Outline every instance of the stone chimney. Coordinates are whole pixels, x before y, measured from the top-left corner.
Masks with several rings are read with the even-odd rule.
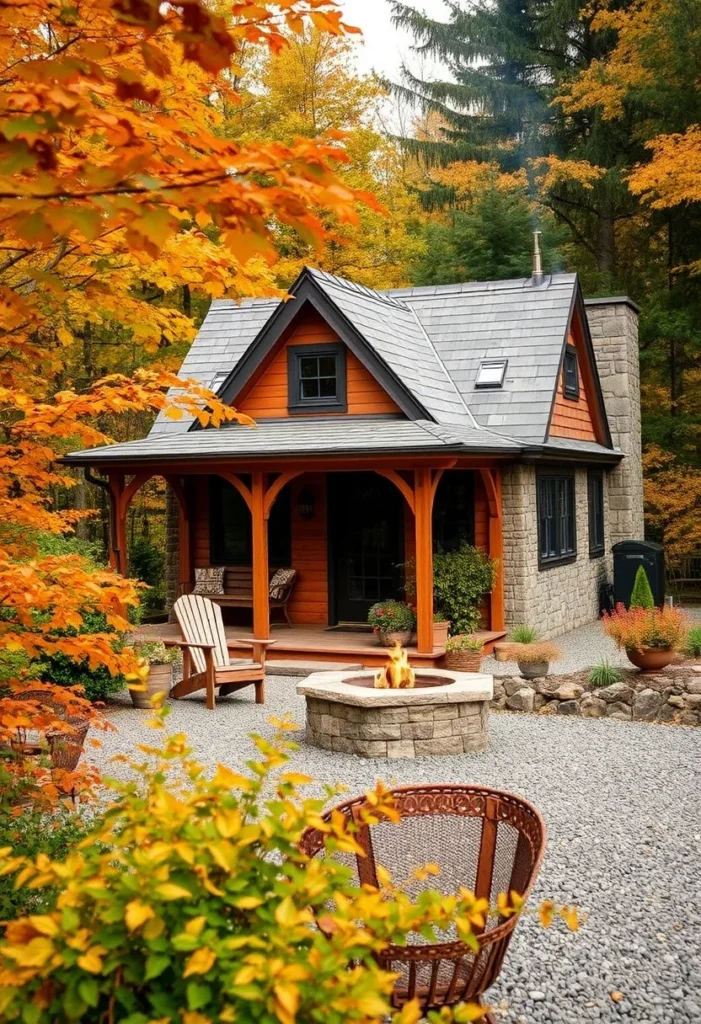
[[[609,524],[608,547],[622,540],[643,538],[644,532],[641,443],[640,379],[638,336],[638,308],[627,296],[586,300],[585,304],[613,443],[626,455],[619,465],[610,473],[608,482]]]

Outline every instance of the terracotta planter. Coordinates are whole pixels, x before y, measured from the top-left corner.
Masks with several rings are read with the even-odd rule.
[[[675,657],[675,651],[672,649],[649,647],[636,648],[626,648],[626,654],[631,663],[640,669],[643,673],[660,671],[672,663]]]
[[[480,673],[482,655],[481,651],[459,650],[446,651],[444,658],[444,664],[445,668],[463,672],[474,673]]]
[[[410,643],[412,636],[412,630],[405,631],[383,632],[378,632],[378,638],[381,645],[389,648],[394,646],[398,643],[404,647]]]
[[[448,637],[448,633],[450,625],[450,621],[442,621],[438,622],[434,622],[433,629],[433,642],[434,648],[439,647],[445,647],[446,642]]]
[[[495,643],[493,650],[493,655],[496,661],[500,662],[504,662],[508,661],[507,648],[509,645],[506,643]]]
[[[163,700],[167,699],[172,685],[172,665],[166,665],[152,664],[148,676],[143,685],[144,689],[135,690],[130,688],[129,692],[134,706],[138,708],[151,710],[153,706],[152,699],[156,694],[163,694]]]
[[[521,676],[527,679],[533,679],[547,676],[549,668],[549,662],[530,662],[528,663],[518,662],[518,666]]]

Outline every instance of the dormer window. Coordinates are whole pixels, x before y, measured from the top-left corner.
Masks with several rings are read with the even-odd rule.
[[[568,345],[565,351],[563,374],[563,391],[566,398],[577,400],[580,394],[578,360],[577,352],[574,346]]]
[[[345,346],[341,344],[294,346],[288,346],[288,408],[290,412],[345,412],[347,408],[346,399],[346,369]]]
[[[481,362],[474,387],[481,389],[494,389],[503,387],[508,360],[486,360]]]

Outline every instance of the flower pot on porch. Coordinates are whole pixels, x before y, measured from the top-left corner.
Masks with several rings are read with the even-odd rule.
[[[674,660],[675,652],[673,648],[644,647],[638,648],[626,648],[626,654],[631,663],[640,669],[642,673],[660,671],[665,668]]]
[[[444,654],[444,666],[446,669],[470,673],[480,673],[482,654],[480,651],[460,650],[449,651]]]
[[[410,643],[412,636],[412,631],[408,630],[404,631],[384,632],[380,631],[378,634],[380,644],[386,647],[392,647],[398,644],[404,647]]]
[[[172,684],[172,664],[151,664],[147,678],[141,682],[138,690],[128,688],[135,708],[153,710],[153,698],[158,695],[162,695],[161,702],[168,698]]]
[[[447,640],[450,622],[446,620],[447,621],[434,621],[433,628],[433,644],[434,648],[444,648]]]

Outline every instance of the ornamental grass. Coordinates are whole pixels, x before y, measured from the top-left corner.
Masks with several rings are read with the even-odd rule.
[[[530,664],[549,663],[562,658],[562,651],[556,644],[545,641],[513,643],[505,645],[505,652],[508,661],[513,661],[523,664]]]
[[[638,650],[648,647],[671,650],[677,650],[684,646],[689,627],[688,618],[681,609],[667,606],[653,608],[633,607],[626,609],[625,604],[619,603],[612,613],[604,613],[602,621],[603,629],[614,641],[619,649],[631,649]]]

